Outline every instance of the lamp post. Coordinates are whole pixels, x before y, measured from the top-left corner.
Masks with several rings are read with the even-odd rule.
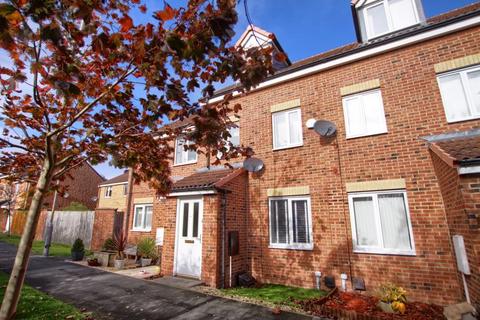
[[[43,254],[46,257],[50,256],[49,255],[49,249],[51,245],[51,243],[53,232],[53,226],[54,216],[58,192],[59,191],[55,190],[53,200],[50,218],[47,222],[46,226],[45,243]],[[69,194],[65,193],[63,197],[68,199]],[[57,179],[57,184],[58,186],[59,182]]]

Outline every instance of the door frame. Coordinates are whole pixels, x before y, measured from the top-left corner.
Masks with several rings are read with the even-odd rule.
[[[200,220],[199,218],[201,228],[200,229],[201,238],[200,267],[200,272],[198,277],[200,281],[202,276],[203,248],[203,229],[204,203],[204,199],[202,195],[196,196],[178,197],[177,200],[176,218],[175,229],[176,227],[175,236],[174,261],[173,264],[173,275],[177,277],[177,265],[178,249],[178,245],[180,237],[181,227],[179,223],[180,222],[180,218],[182,206],[181,205],[182,201],[188,200],[199,201],[199,208]],[[192,275],[192,278],[198,278],[193,275]],[[184,276],[189,276],[187,275],[181,275]]]

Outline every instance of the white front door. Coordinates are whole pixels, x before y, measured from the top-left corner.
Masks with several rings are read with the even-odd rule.
[[[180,275],[198,278],[201,278],[202,241],[203,199],[201,198],[190,199],[181,199],[178,201],[177,216],[177,234],[176,251],[175,274]]]

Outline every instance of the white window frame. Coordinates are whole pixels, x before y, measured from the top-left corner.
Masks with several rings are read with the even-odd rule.
[[[300,106],[295,108],[273,112],[271,118],[272,116],[272,126],[273,150],[280,150],[298,147],[303,146],[303,134],[302,115]],[[293,112],[298,112],[299,114],[300,122],[299,120],[300,130],[300,141],[299,143],[295,143],[289,144],[285,146],[277,146],[275,137],[276,138],[275,134],[276,130],[276,127],[274,119],[275,115],[286,113],[290,113]],[[288,129],[290,132],[290,127],[289,122],[288,123]],[[289,119],[287,116],[287,122]]]
[[[387,121],[386,120],[384,106],[383,96],[380,88],[376,88],[378,89],[369,90],[344,96],[342,100],[344,116],[345,123],[346,137],[348,139],[363,137],[382,134],[388,133]],[[362,108],[364,108],[363,95],[374,92],[378,92],[379,93],[382,106],[381,110],[384,122],[384,129],[377,131],[368,131],[364,133],[360,134],[350,134],[350,128],[349,119],[348,115],[346,101],[354,99],[360,97],[362,98]]]
[[[269,232],[269,248],[276,249],[304,250],[313,250],[314,245],[313,242],[312,213],[311,208],[311,201],[310,196],[283,196],[279,197],[269,197],[268,200]],[[272,200],[287,200],[288,230],[288,239],[289,243],[286,244],[272,243],[271,224],[271,210]],[[298,200],[307,202],[307,216],[309,228],[308,227],[309,237],[309,243],[294,243],[290,242],[293,237],[293,215],[291,211],[292,205],[292,201],[298,201]]]
[[[349,193],[348,198],[352,235],[353,249],[354,253],[384,254],[387,255],[398,255],[415,256],[416,254],[413,232],[411,221],[408,198],[406,190],[399,189],[401,190],[376,191],[360,192]],[[380,214],[378,206],[378,196],[383,194],[402,194],[404,198],[410,242],[411,246],[411,250],[388,248],[383,248],[383,233],[381,225]],[[357,245],[357,237],[355,215],[353,204],[353,199],[357,197],[372,197],[374,210],[377,235],[380,245],[378,246],[367,246]]]
[[[107,186],[105,187],[104,198],[111,198],[112,196],[113,191],[113,187],[111,186]]]
[[[153,204],[135,204],[134,206],[132,223],[132,231],[150,232],[152,229],[153,215]],[[137,208],[142,208],[142,219],[143,219],[142,223],[142,227],[135,227],[136,223],[137,216],[136,213]],[[148,207],[152,207],[152,212],[150,224],[150,227],[148,228],[145,227],[146,223],[146,208]]]
[[[195,152],[195,159],[190,161],[182,162],[178,162],[179,160],[177,157],[178,140],[182,140],[185,142],[183,143],[189,144],[189,141],[185,139],[186,138],[180,136],[175,139],[174,161],[174,166],[179,166],[193,164],[197,163],[198,159],[198,153]],[[187,154],[187,160],[188,158],[188,150],[182,150],[182,157],[183,159],[183,155]],[[184,149],[183,146],[182,144],[182,148]]]
[[[420,19],[418,9],[417,1],[413,0],[409,0],[413,5],[416,23],[401,29],[394,29],[393,22],[392,13],[391,13],[389,0],[380,0],[368,4],[361,8],[363,19],[365,26],[365,30],[368,40],[374,39],[385,35],[394,32],[404,29],[408,28],[417,24],[420,23]],[[385,10],[386,20],[387,18],[388,31],[380,34],[372,34],[372,29],[369,24],[367,14],[367,10],[374,7],[379,5],[383,3]]]
[[[442,103],[447,121],[449,123],[453,123],[470,120],[479,119],[480,117],[480,112],[476,113],[475,112],[473,97],[470,86],[468,83],[467,73],[478,71],[480,71],[480,64],[475,66],[469,67],[441,73],[437,75],[437,81],[441,96],[442,100]],[[468,108],[472,116],[453,120],[448,117],[447,107],[445,103],[444,96],[440,82],[440,78],[451,76],[453,75],[460,75],[462,86],[466,97]]]
[[[128,194],[128,184],[129,183],[123,185],[123,195],[125,198]]]

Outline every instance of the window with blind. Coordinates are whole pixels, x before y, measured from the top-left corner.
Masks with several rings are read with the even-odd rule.
[[[153,206],[150,204],[142,204],[140,205],[135,205],[134,210],[133,231],[151,231],[152,223],[152,218]]]
[[[313,249],[310,204],[310,198],[306,197],[275,197],[269,199],[270,213],[270,247],[277,248],[307,250]]]
[[[387,132],[387,128],[382,97],[380,90],[372,90],[344,97],[343,102],[346,131],[346,138],[352,138],[379,134]]]
[[[480,66],[474,67],[438,75],[438,81],[441,93],[442,99],[448,122],[454,122],[480,118]]]
[[[184,148],[192,143],[190,142],[185,139],[181,137],[176,139],[175,150],[175,159],[174,163],[177,165],[183,164],[187,164],[196,163],[197,161],[197,154],[195,150],[187,150]]]
[[[405,191],[389,191],[385,192],[370,192],[349,194],[349,202],[352,230],[353,243],[355,252],[361,252],[385,254],[397,254],[414,255],[415,253],[408,204]]]
[[[273,138],[273,149],[282,149],[300,146],[304,145],[303,144],[303,138],[301,118],[301,112],[300,108],[297,108],[284,111],[276,112],[272,114]]]

